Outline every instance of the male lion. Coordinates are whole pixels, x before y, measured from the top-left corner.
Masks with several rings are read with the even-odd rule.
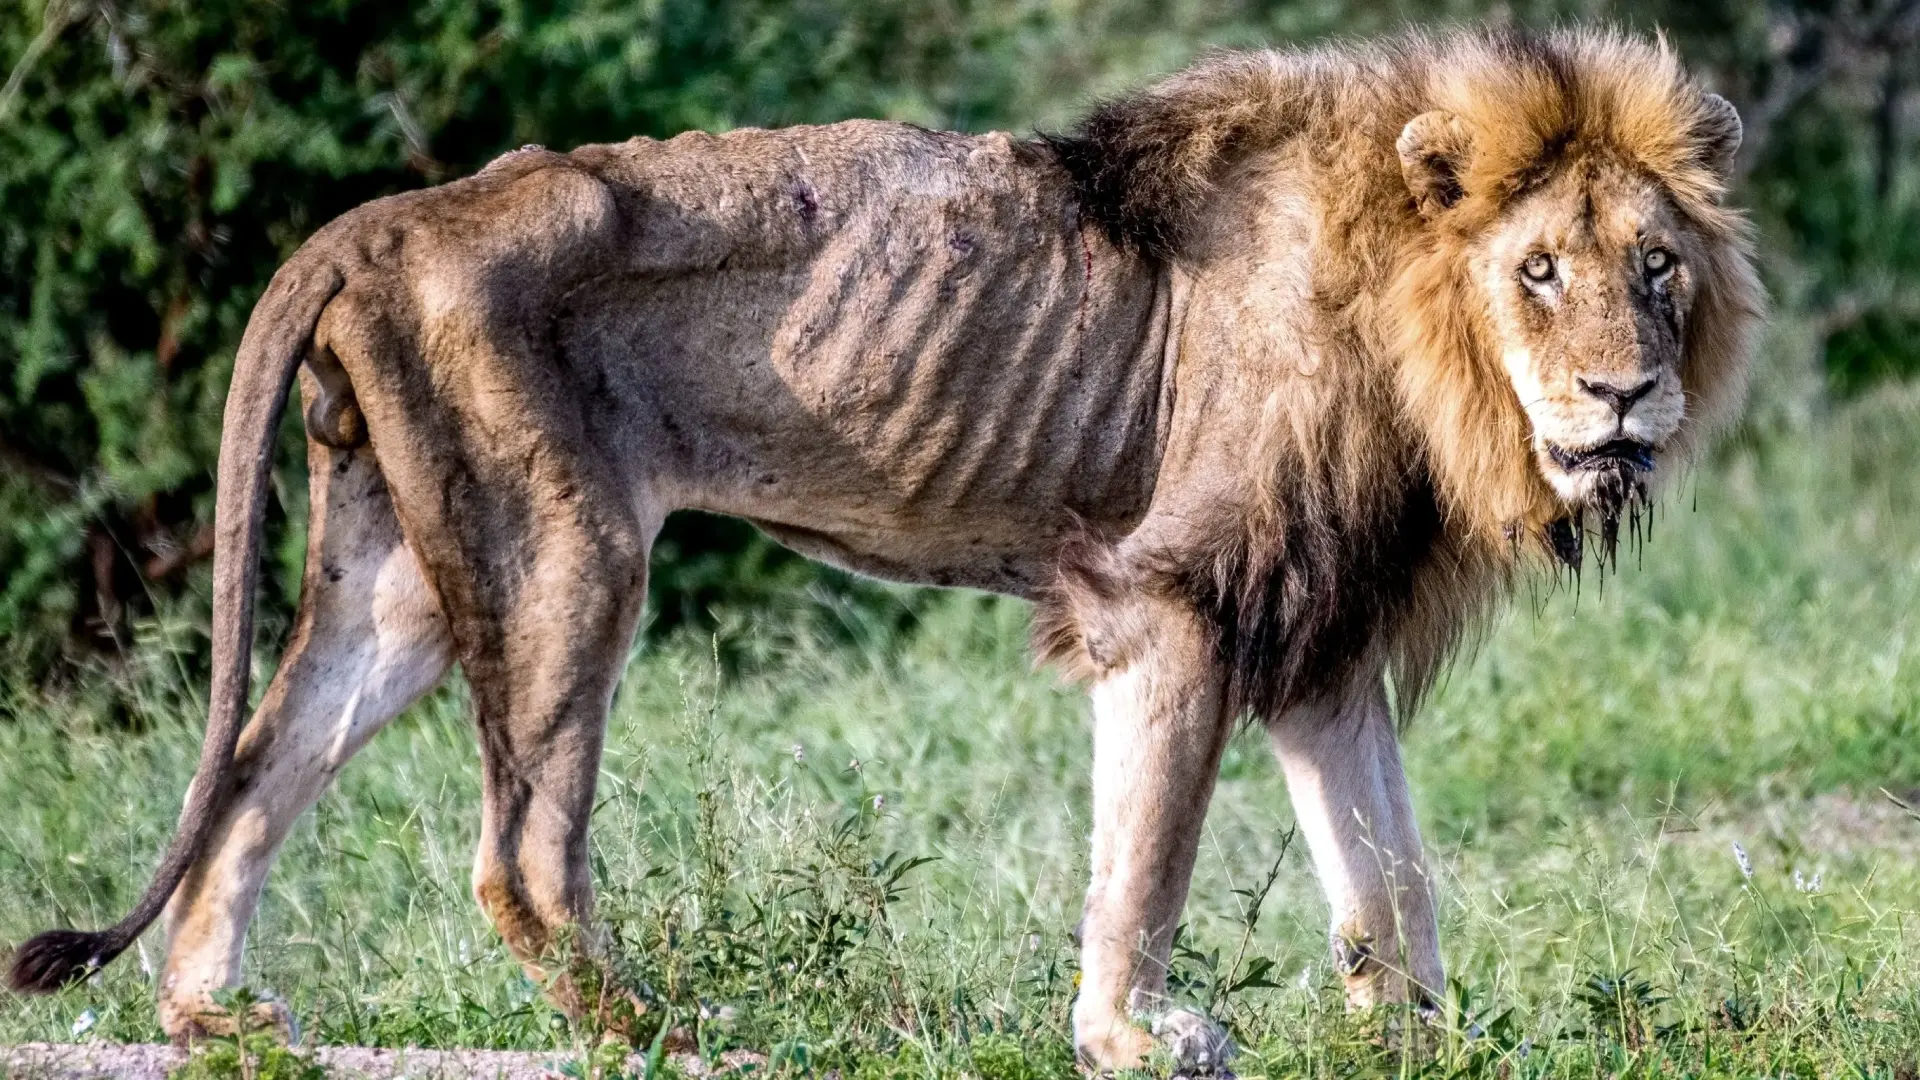
[[[668,512],[685,507],[742,516],[801,552],[871,575],[1035,598],[1042,651],[1093,681],[1094,825],[1074,1039],[1091,1066],[1136,1066],[1155,1044],[1146,1016],[1190,1059],[1225,1049],[1195,1013],[1165,1012],[1165,968],[1223,744],[1243,716],[1269,729],[1332,910],[1333,949],[1353,1003],[1426,1002],[1443,984],[1435,915],[1388,701],[1410,710],[1459,636],[1535,550],[1578,566],[1588,518],[1609,547],[1663,474],[1737,405],[1761,301],[1742,217],[1720,204],[1742,128],[1729,103],[1696,87],[1664,46],[1603,32],[1407,36],[1383,45],[1221,55],[1093,114],[1075,135],[1029,141],[868,122],[507,154],[470,179],[370,203],[321,229],[279,272],[255,311],[236,360],[219,468],[211,721],[179,829],[139,904],[106,932],[50,931],[19,950],[12,984],[50,990],[108,962],[166,907],[169,943],[159,994],[162,1024],[177,1037],[230,1024],[210,995],[238,979],[242,941],[273,855],[298,816],[362,744],[459,661],[470,683],[484,761],[484,820],[473,890],[511,948],[567,1009],[583,1007],[567,971],[545,971],[563,927],[593,927],[587,833],[606,713],[642,611],[650,543]],[[290,647],[245,732],[253,589],[275,422],[303,365],[313,510],[302,605]]]

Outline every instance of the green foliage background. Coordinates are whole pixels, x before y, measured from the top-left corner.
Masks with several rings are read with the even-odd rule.
[[[327,219],[371,197],[469,174],[498,153],[529,142],[558,147],[680,131],[883,116],[960,129],[1062,127],[1089,100],[1177,66],[1205,46],[1281,43],[1391,30],[1407,21],[1610,19],[1668,32],[1687,58],[1741,107],[1750,128],[1743,197],[1759,211],[1771,284],[1829,368],[1799,373],[1840,393],[1915,369],[1920,327],[1909,281],[1920,264],[1913,158],[1901,114],[1914,66],[1914,2],[1481,2],[1477,0],[1170,0],[585,0],[571,4],[492,0],[0,0],[0,341],[0,685],[46,687],[114,659],[166,614],[199,610],[221,403],[234,349],[250,308],[278,262]],[[817,585],[885,621],[900,605],[874,588],[808,567],[732,522],[676,521],[663,541],[655,579],[662,627]],[[288,425],[269,540],[278,557],[267,606],[285,616],[297,588],[304,505],[300,441]]]

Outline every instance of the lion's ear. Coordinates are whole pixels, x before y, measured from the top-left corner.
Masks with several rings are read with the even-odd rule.
[[[1693,127],[1700,159],[1724,182],[1732,178],[1737,152],[1742,141],[1743,129],[1742,122],[1734,106],[1722,96],[1710,92],[1702,94],[1702,109]]]
[[[1432,218],[1457,203],[1464,194],[1461,178],[1471,151],[1471,138],[1457,117],[1442,111],[1431,111],[1417,116],[1406,124],[1396,142],[1404,179],[1423,216]]]

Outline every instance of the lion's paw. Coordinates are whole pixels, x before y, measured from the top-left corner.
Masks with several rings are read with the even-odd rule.
[[[270,996],[259,996],[241,992],[231,999],[232,1007],[217,1000],[211,991],[163,995],[158,1004],[159,1019],[163,1029],[175,1044],[183,1046],[205,1038],[230,1038],[243,1034],[266,1034],[284,1045],[297,1045],[300,1035],[297,1019],[283,1002]]]
[[[1174,1006],[1152,1018],[1151,1029],[1155,1041],[1170,1059],[1175,1077],[1212,1077],[1230,1080],[1234,1076],[1227,1065],[1237,1051],[1226,1029],[1203,1012],[1186,1006]]]

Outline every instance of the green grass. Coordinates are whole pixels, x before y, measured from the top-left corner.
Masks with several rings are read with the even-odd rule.
[[[1241,1076],[1912,1076],[1920,1035],[1920,825],[1881,791],[1914,802],[1920,771],[1920,392],[1893,389],[1731,448],[1670,492],[1642,564],[1571,586],[1529,585],[1407,732],[1406,753],[1428,843],[1443,883],[1443,934],[1457,1009],[1452,1022],[1417,1039],[1388,1037],[1395,1018],[1346,1015],[1325,952],[1325,912],[1302,850],[1289,851],[1251,936],[1241,904],[1279,854],[1292,816],[1276,768],[1256,735],[1232,745],[1203,845],[1180,972],[1194,997],[1213,999],[1226,971],[1270,959],[1269,981],[1214,1002],[1245,1046]],[[717,676],[713,641],[683,637],[638,653],[616,706],[596,821],[595,873],[633,974],[684,1020],[708,1003],[736,1014],[700,1025],[705,1047],[772,1050],[777,1068],[866,1077],[964,1073],[999,1080],[1070,1074],[1066,1027],[1087,822],[1088,718],[1082,693],[1030,667],[1021,605],[961,595],[920,607],[918,633],[892,642],[846,611],[846,633],[794,636],[773,616],[727,630],[728,677]],[[477,825],[477,757],[457,687],[436,695],[376,740],[299,828],[276,868],[249,955],[253,980],[284,995],[317,1041],[567,1049],[587,1044],[544,1006],[481,920],[465,887]],[[197,750],[199,708],[157,646],[148,650],[138,735],[47,705],[0,729],[0,943],[60,920],[99,926],[130,902],[168,833]],[[49,999],[0,998],[0,1040],[67,1039],[83,1009],[95,1013],[94,1038],[159,1038],[141,957],[128,956],[92,984]]]

